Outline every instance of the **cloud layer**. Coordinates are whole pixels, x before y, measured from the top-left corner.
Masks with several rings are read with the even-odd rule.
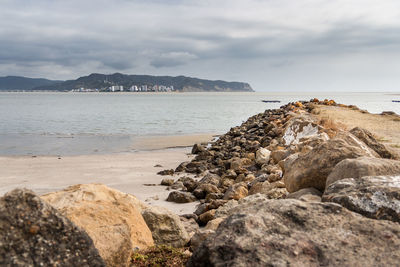
[[[102,0],[70,1],[52,0],[0,0],[0,75],[20,75],[58,79],[69,79],[95,72],[109,73],[118,72],[133,74],[185,75],[213,79],[247,81],[258,91],[294,91],[333,90],[398,91],[397,85],[400,81],[400,2],[389,0],[380,1],[364,0],[338,0],[334,1],[320,0],[204,0],[200,1],[182,0],[118,0],[110,1]]]

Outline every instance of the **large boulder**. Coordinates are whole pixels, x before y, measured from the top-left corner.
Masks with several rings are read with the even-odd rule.
[[[157,245],[166,245],[174,247],[184,247],[188,242],[190,238],[183,224],[178,216],[165,208],[153,206],[149,206],[142,211],[142,215],[147,225],[151,230],[154,241]]]
[[[219,226],[215,234],[209,235],[194,252],[187,266],[397,266],[400,261],[400,236],[399,225],[393,222],[368,219],[350,211],[337,204],[329,203],[305,202],[293,199],[279,200],[258,199],[237,207],[239,211],[225,219]]]
[[[360,157],[355,159],[347,159],[343,160],[337,164],[327,178],[326,183],[326,187],[335,182],[342,179],[349,178],[359,178],[365,176],[393,175],[400,174],[400,161],[387,159],[366,157]]]
[[[349,135],[329,140],[317,146],[310,151],[304,154],[299,154],[297,158],[290,162],[290,164],[285,163],[284,172],[284,182],[289,193],[294,192],[304,188],[313,187],[321,191],[324,190],[327,178],[336,164],[345,159],[350,158],[357,158],[363,156],[375,157],[376,153],[370,149],[363,143],[350,134]]]
[[[105,266],[105,264],[87,233],[78,227],[68,219],[62,215],[55,209],[43,201],[36,195],[32,191],[24,189],[16,189],[0,197],[0,266]]]
[[[93,240],[96,247],[108,266],[127,266],[134,249],[137,247],[141,249],[154,245],[152,235],[141,214],[141,210],[144,206],[133,196],[110,188],[101,184],[88,184],[84,185],[75,185],[61,191],[47,194],[41,197],[77,225],[85,230]]]
[[[356,127],[349,131],[355,136],[362,141],[381,156],[383,158],[393,159],[397,159],[399,157],[387,149],[384,145],[378,142],[375,138],[372,133],[365,129],[358,127]]]
[[[321,200],[338,203],[348,209],[361,214],[369,218],[395,221],[400,223],[400,176],[368,176],[356,179],[353,178],[343,179],[336,182],[327,187]]]

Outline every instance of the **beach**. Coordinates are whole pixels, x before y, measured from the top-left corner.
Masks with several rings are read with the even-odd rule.
[[[135,145],[140,145],[142,151],[130,153],[121,153],[99,154],[64,156],[0,156],[0,195],[18,187],[28,188],[41,195],[50,192],[58,191],[75,184],[100,183],[130,194],[147,203],[165,207],[178,214],[190,213],[194,211],[195,203],[179,204],[165,201],[169,193],[165,186],[159,185],[163,177],[156,174],[163,169],[175,169],[180,163],[191,159],[190,151],[193,144],[210,141],[213,135],[209,134],[202,135],[174,136],[143,138]],[[154,167],[159,165],[163,167]]]

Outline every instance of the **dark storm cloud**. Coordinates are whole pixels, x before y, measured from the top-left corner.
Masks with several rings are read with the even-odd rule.
[[[388,70],[372,65],[365,65],[373,59],[375,64],[391,59],[386,68],[390,70],[398,67],[395,59],[399,59],[400,23],[398,11],[400,6],[396,1],[384,1],[378,4],[373,0],[330,1],[316,0],[306,1],[272,0],[268,1],[212,0],[199,1],[181,0],[168,1],[120,0],[110,1],[102,0],[72,1],[28,0],[4,0],[0,12],[0,75],[16,75],[39,76],[61,79],[73,78],[93,72],[115,72],[181,75],[190,75],[214,79],[231,79],[248,81],[256,87],[273,81],[274,88],[285,88],[278,79],[289,76],[303,78],[305,73],[311,72],[316,76],[326,77],[322,70],[345,72],[360,68],[360,76]],[[321,75],[315,75],[319,70]]]

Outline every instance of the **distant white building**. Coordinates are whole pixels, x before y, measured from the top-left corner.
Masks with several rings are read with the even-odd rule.
[[[108,89],[112,92],[121,91],[125,90],[124,89],[124,87],[122,86],[115,85],[117,86],[112,86]]]
[[[142,85],[140,89],[140,91],[145,92],[149,91],[148,90],[148,89],[147,85]]]
[[[134,85],[132,87],[131,85],[130,91],[133,92],[138,92],[139,90],[138,86]]]

